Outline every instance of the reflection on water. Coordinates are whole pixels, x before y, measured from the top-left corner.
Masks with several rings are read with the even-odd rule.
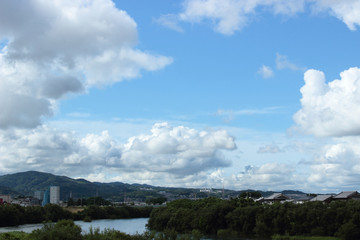
[[[129,234],[134,234],[138,233],[140,234],[146,231],[146,225],[148,221],[148,218],[137,218],[135,219],[112,219],[94,220],[91,222],[75,221],[75,223],[81,227],[83,232],[84,233],[88,232],[91,226],[93,229],[98,228],[102,231],[107,228],[109,229],[113,229]],[[0,228],[0,233],[6,232],[17,231],[21,231],[29,233],[36,229],[42,228],[43,224],[27,224],[14,227],[4,227]]]

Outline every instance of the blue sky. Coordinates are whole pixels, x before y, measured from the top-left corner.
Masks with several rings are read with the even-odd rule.
[[[359,52],[360,0],[341,1],[319,0],[288,1],[280,0],[200,0],[168,1],[124,0],[50,1],[45,3],[37,0],[13,2],[9,0],[0,3],[0,115],[0,174],[35,170],[105,182],[116,181],[167,186],[210,187],[240,189],[278,190],[296,189],[308,192],[336,192],[344,190],[358,190],[360,163],[360,124],[357,120],[360,113],[360,85]]]

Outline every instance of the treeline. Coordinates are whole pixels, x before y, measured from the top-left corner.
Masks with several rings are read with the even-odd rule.
[[[168,203],[166,207],[154,208],[150,216],[148,226],[150,230],[161,231],[175,231],[181,233],[189,233],[195,230],[207,235],[230,236],[245,236],[268,237],[275,235],[304,236],[335,236],[345,239],[360,239],[360,201],[335,201],[328,204],[324,204],[319,202],[308,202],[303,204],[285,203],[276,203],[269,205],[258,203],[250,199],[239,198],[228,200],[224,200],[213,198],[209,198],[195,201],[187,200],[179,200]]]
[[[90,228],[85,234],[82,234],[82,229],[78,226],[71,220],[62,220],[54,224],[46,224],[40,229],[34,230],[30,233],[18,232],[0,233],[0,239],[5,240],[176,240],[174,239],[183,240],[200,240],[200,235],[186,235],[178,236],[173,233],[157,233],[148,231],[142,234],[129,235],[119,231],[111,229],[105,229],[103,232],[98,229],[94,229]]]
[[[83,211],[77,213],[73,213],[57,205],[49,204],[43,207],[37,206],[23,207],[19,205],[0,205],[0,227],[15,226],[23,224],[27,224],[47,222],[56,222],[63,219],[77,220],[81,220],[88,219],[86,220],[99,219],[119,219],[132,218],[149,217],[152,207],[134,207],[124,206],[118,207],[108,206],[104,207],[96,206],[86,206]]]
[[[149,206],[140,207],[120,206],[121,207],[108,206],[104,207],[96,206],[89,206],[85,208],[84,209],[84,210],[76,214],[75,215],[75,220],[92,219],[92,220],[99,219],[119,219],[138,218],[142,218],[149,217],[153,207]]]

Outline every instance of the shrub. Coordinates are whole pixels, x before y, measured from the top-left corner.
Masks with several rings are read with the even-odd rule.
[[[80,240],[82,239],[81,232],[81,228],[75,224],[72,220],[62,220],[54,224],[46,224],[40,229],[35,230],[29,235],[29,239],[32,240]]]

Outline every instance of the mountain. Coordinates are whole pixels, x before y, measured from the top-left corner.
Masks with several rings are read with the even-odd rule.
[[[14,196],[20,195],[33,196],[35,191],[39,190],[43,191],[49,188],[49,186],[60,186],[60,192],[61,200],[67,200],[71,195],[74,199],[98,196],[114,201],[123,201],[125,197],[129,201],[144,201],[149,198],[166,196],[170,200],[181,198],[206,197],[210,195],[207,193],[200,193],[199,189],[183,188],[159,187],[143,184],[129,184],[118,182],[105,183],[95,182],[91,182],[84,179],[74,179],[64,176],[59,176],[48,173],[33,171],[28,171],[0,176],[0,194],[10,194]],[[226,197],[227,196],[237,197],[239,193],[237,191],[225,190]],[[221,191],[217,190],[211,193],[211,196],[221,196]]]
[[[10,188],[2,186],[0,186],[0,195],[19,195],[21,194],[17,192]]]
[[[135,192],[139,191],[142,185],[136,185],[136,186],[119,182],[111,183],[107,183],[91,182],[84,179],[74,179],[64,176],[58,176],[48,173],[33,171],[28,171],[0,176],[0,193],[2,193],[2,189],[10,189],[14,192],[7,191],[8,194],[13,194],[18,193],[29,196],[33,196],[35,191],[39,190],[44,191],[52,185],[55,186],[60,186],[60,194],[62,200],[67,200],[71,196],[74,198],[85,198],[97,196],[101,196],[107,198],[123,199],[125,195],[128,197],[133,197]],[[147,193],[146,196],[152,196],[157,197],[160,195],[153,192],[151,193]]]
[[[64,176],[59,176],[48,173],[33,171],[28,171],[0,176],[0,194],[9,194],[15,196],[22,195],[29,196],[33,196],[35,191],[39,190],[43,191],[49,188],[49,186],[60,186],[60,190],[61,200],[67,200],[71,195],[73,199],[83,198],[87,198],[96,196],[100,196],[106,199],[114,201],[123,201],[125,197],[129,201],[144,201],[149,198],[166,196],[169,200],[180,198],[199,198],[211,196],[222,197],[223,193],[222,189],[214,189],[210,192],[200,192],[201,189],[163,187],[159,187],[143,184],[128,184],[120,182],[103,183],[97,182],[91,182],[84,179],[74,179]],[[243,191],[237,191],[224,189],[224,196],[229,197],[238,197]],[[285,190],[283,194],[306,194],[299,191]],[[258,191],[264,196],[271,195],[273,192]],[[244,191],[256,191],[248,189]]]

